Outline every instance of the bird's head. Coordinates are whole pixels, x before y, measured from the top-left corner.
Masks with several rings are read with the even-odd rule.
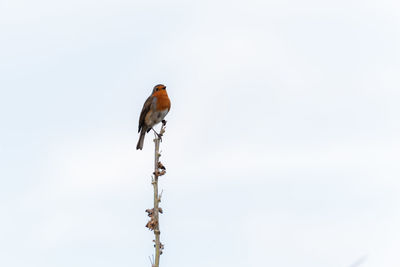
[[[152,91],[153,94],[157,92],[162,92],[160,91],[166,90],[166,86],[162,84],[160,84],[156,85],[153,89],[153,93]]]

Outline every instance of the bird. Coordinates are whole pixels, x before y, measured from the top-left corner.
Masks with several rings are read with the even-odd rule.
[[[164,120],[165,117],[168,113],[170,111],[171,103],[166,90],[166,86],[162,84],[157,84],[159,85],[154,86],[153,90],[151,94],[147,99],[144,104],[140,114],[139,121],[138,132],[140,132],[140,136],[136,148],[138,150],[142,150],[145,136],[145,134],[151,130],[155,125]]]

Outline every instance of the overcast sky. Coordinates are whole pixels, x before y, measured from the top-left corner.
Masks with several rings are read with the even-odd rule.
[[[148,218],[144,211],[152,206],[151,176],[153,160],[152,134],[147,135],[143,151],[136,151],[138,117],[144,102],[155,84],[165,83],[172,103],[162,147],[162,162],[167,166],[167,175],[160,178],[163,191],[161,226],[161,238],[165,246],[160,267],[241,267],[245,266],[298,267],[398,267],[400,263],[400,154],[400,3],[393,0],[339,0],[331,1],[259,0],[185,1],[79,0],[57,1],[0,0],[0,265],[10,267],[128,267],[151,266],[148,258],[153,252],[153,234],[144,227]]]

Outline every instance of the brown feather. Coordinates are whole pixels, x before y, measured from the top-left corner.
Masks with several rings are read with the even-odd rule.
[[[145,102],[142,109],[139,120],[138,132],[140,132],[142,127],[146,126],[145,125],[145,118],[150,109],[151,105],[153,101],[153,96],[149,96]]]

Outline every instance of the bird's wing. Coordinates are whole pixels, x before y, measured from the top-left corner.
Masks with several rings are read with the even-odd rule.
[[[149,96],[145,102],[142,109],[139,120],[138,132],[140,132],[141,128],[143,127],[145,123],[145,119],[146,115],[149,111],[153,102],[153,96]]]

